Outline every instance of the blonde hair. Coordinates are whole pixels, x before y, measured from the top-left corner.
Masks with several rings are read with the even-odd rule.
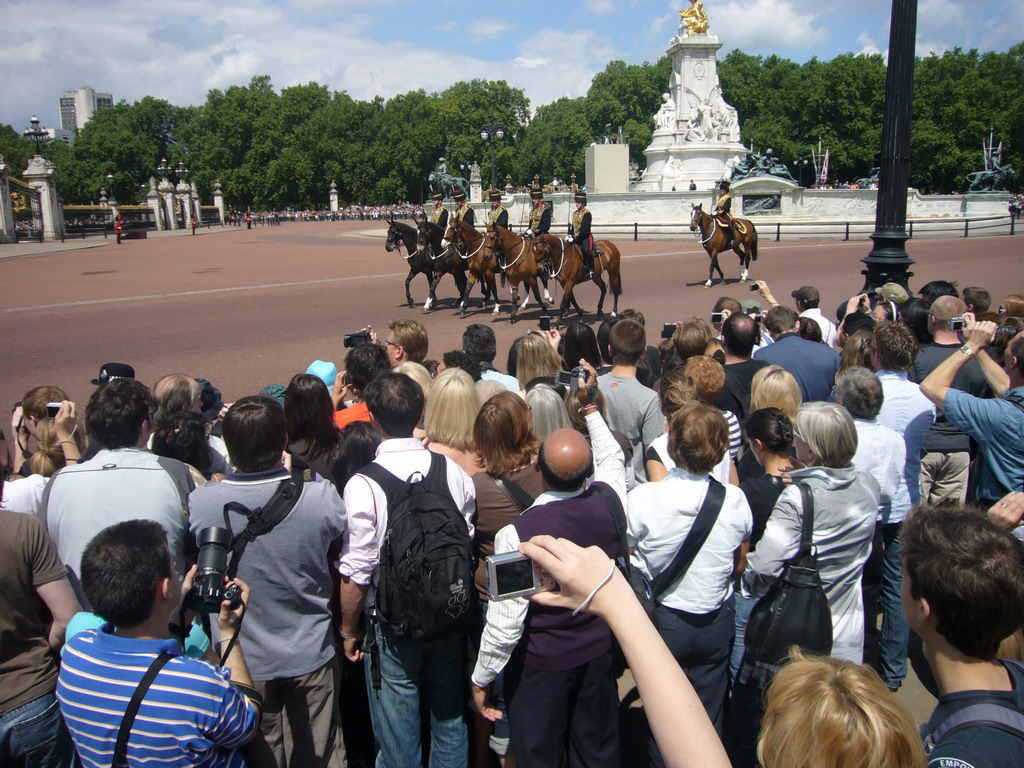
[[[459,450],[474,450],[473,428],[480,405],[471,376],[462,369],[450,368],[439,373],[432,386],[426,402],[425,421],[426,436],[432,441]]]
[[[805,656],[794,647],[790,662],[782,668],[768,688],[757,753],[760,764],[769,768],[925,768],[925,756],[917,727],[911,714],[887,689],[873,670],[866,666],[831,657]]]
[[[429,396],[434,380],[431,376],[427,368],[420,363],[408,360],[393,368],[393,372],[402,373],[410,377],[419,385],[423,392],[425,400]]]
[[[33,473],[45,477],[49,477],[67,465],[62,446],[57,436],[55,423],[53,418],[47,417],[39,421],[36,427],[36,438],[38,449],[29,459],[29,465]],[[72,438],[78,448],[80,454],[84,453],[86,446],[82,429],[76,429]]]
[[[539,331],[533,330],[523,336],[518,346],[516,368],[516,377],[524,386],[536,378],[543,378],[552,379],[557,371],[561,369],[562,362],[556,351],[552,347],[547,335]]]
[[[845,408],[836,403],[816,402],[802,404],[798,411],[795,423],[796,432],[801,440],[807,444],[812,456],[812,465],[838,469],[848,466],[856,452],[858,444],[858,437],[853,418]]]
[[[797,413],[802,401],[801,391],[794,377],[787,371],[778,365],[770,365],[757,371],[752,380],[749,413],[768,407],[775,407],[783,411],[791,421],[795,422]]]

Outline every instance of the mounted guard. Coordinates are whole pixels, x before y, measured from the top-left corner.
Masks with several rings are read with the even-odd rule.
[[[463,221],[471,226],[475,224],[475,210],[467,203],[466,196],[466,192],[460,188],[452,194],[453,199],[456,203],[456,208],[453,214],[454,218],[459,221]]]
[[[491,208],[488,212],[487,217],[487,223],[488,227],[495,225],[508,228],[508,211],[502,206],[502,196],[500,191],[496,189],[492,189],[488,191],[488,199],[491,204]]]
[[[730,184],[727,180],[720,183],[720,195],[716,203],[716,208],[713,212],[714,217],[722,229],[723,233],[727,236],[728,242],[725,249],[731,249],[735,247],[735,234],[733,230],[733,218],[731,215],[731,210],[732,198],[730,192]]]
[[[443,230],[447,229],[449,214],[448,210],[443,206],[444,192],[438,192],[431,195],[431,199],[434,203],[434,208],[431,214],[430,220],[437,225]]]
[[[524,234],[528,237],[543,235],[548,234],[551,224],[551,218],[552,214],[551,207],[545,203],[542,189],[538,187],[533,187],[530,194],[533,206],[530,212],[528,227]]]
[[[584,279],[594,279],[594,239],[591,231],[592,213],[586,208],[587,196],[585,192],[579,191],[575,193],[574,200],[577,209],[572,215],[565,241],[570,244],[575,243],[579,248],[583,257]]]

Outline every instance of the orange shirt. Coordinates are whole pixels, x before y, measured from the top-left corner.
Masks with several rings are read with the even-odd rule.
[[[341,429],[356,421],[370,422],[368,407],[365,403],[358,403],[342,410],[336,411],[334,416],[337,426]]]

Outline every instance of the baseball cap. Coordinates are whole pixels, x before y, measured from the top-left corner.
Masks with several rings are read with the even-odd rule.
[[[810,302],[820,302],[820,295],[817,289],[812,286],[804,286],[792,292],[791,297],[805,303]]]
[[[308,368],[306,373],[317,377],[321,379],[330,391],[333,387],[338,374],[336,366],[333,362],[320,360],[315,360]]]
[[[875,290],[875,294],[888,301],[901,305],[909,299],[909,295],[906,290],[900,284],[893,282],[888,282]]]
[[[96,386],[103,386],[115,379],[135,379],[135,373],[134,369],[131,365],[114,362],[109,362],[102,366],[96,379],[91,380],[91,383]]]

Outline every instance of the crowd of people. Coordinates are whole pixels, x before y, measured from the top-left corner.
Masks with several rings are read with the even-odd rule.
[[[797,287],[784,303],[760,280],[755,298],[720,297],[704,316],[665,325],[657,341],[635,308],[599,324],[526,332],[500,353],[489,325],[468,324],[459,349],[431,350],[426,326],[408,318],[350,335],[342,367],[319,359],[290,379],[225,404],[214,382],[175,372],[144,385],[128,362],[103,364],[84,409],[56,383],[39,383],[17,404],[3,448],[0,554],[0,764],[340,766],[440,766],[610,766],[623,759],[617,678],[629,666],[650,727],[648,755],[653,766],[1004,766],[1024,763],[1024,563],[1024,298],[933,280],[913,295],[896,282],[852,297],[831,314],[813,286]],[[826,648],[798,638],[785,660],[768,659],[747,630],[771,603],[791,565],[810,553],[831,626]],[[939,701],[922,734],[895,695],[911,667]],[[498,570],[516,552],[533,562],[510,588]]]

